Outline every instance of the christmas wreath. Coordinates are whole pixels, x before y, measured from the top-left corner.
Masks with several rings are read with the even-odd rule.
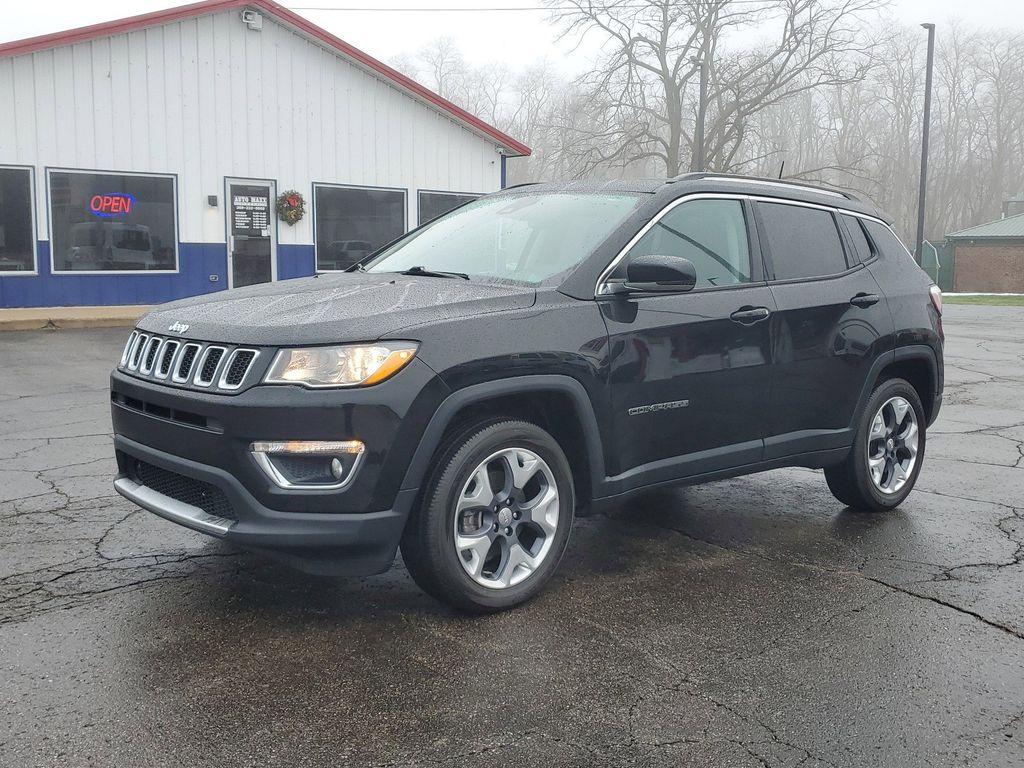
[[[292,190],[287,190],[277,197],[276,208],[279,218],[290,225],[293,225],[303,218],[305,211],[305,202],[303,196],[298,191]]]

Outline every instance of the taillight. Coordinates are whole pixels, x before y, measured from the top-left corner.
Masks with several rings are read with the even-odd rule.
[[[941,316],[942,312],[942,290],[936,285],[931,285],[929,291],[931,302],[939,315]]]

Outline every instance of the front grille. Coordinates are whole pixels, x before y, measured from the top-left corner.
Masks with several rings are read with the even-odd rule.
[[[175,375],[174,380],[180,383],[186,382],[189,378],[192,372],[192,367],[201,348],[199,344],[185,344],[180,357]]]
[[[222,347],[209,347],[206,352],[202,361],[199,373],[195,376],[195,384],[203,386],[208,385],[212,382],[225,351]]]
[[[134,348],[131,354],[131,358],[129,362],[129,367],[133,370],[138,368],[143,352],[143,350],[150,336],[141,333],[136,339]]]
[[[151,337],[148,342],[144,358],[140,368],[141,373],[147,374],[151,372],[162,340],[158,337]]]
[[[188,388],[201,388],[207,391],[234,392],[244,385],[259,355],[259,350],[247,348],[174,339],[132,331],[118,367],[134,376]]]
[[[168,340],[164,346],[164,350],[160,358],[160,362],[157,369],[157,376],[160,378],[166,378],[170,370],[173,359],[180,345],[179,342]]]
[[[256,355],[256,352],[252,350],[236,350],[233,354],[230,360],[221,382],[221,386],[227,388],[236,388],[241,384],[250,366]]]
[[[137,482],[175,500],[201,509],[208,514],[233,520],[237,519],[232,505],[222,490],[214,485],[167,470],[140,460],[131,459],[130,475]]]

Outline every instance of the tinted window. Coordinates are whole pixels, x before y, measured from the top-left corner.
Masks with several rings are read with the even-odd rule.
[[[891,259],[905,258],[913,261],[913,257],[888,227],[875,221],[865,220],[867,231],[875,245],[877,251],[882,255]]]
[[[416,266],[437,270],[461,272],[467,275],[519,281],[535,285],[573,269],[638,205],[639,196],[631,194],[586,194],[524,193],[484,197],[434,221],[386,250],[367,269],[372,272],[400,271]]]
[[[348,187],[334,187],[318,185],[314,190],[315,230],[318,271],[343,270],[405,233],[406,209],[406,195],[404,190],[377,189]]]
[[[845,215],[841,215],[844,224],[849,235],[855,251],[861,263],[869,261],[873,256],[870,244],[866,236],[860,221],[858,217]]]
[[[800,206],[771,203],[758,203],[763,221],[774,267],[775,279],[782,280],[830,275],[845,271],[847,266],[838,231],[832,214],[828,211]]]
[[[477,199],[480,195],[440,192],[419,191],[418,196],[418,224],[422,225],[464,204]]]
[[[34,259],[33,204],[32,198],[30,170],[21,168],[0,168],[0,272],[8,272],[35,271]]]
[[[55,271],[117,271],[176,270],[177,221],[174,177],[63,171],[52,171],[49,178],[53,258]]]
[[[687,258],[695,265],[697,277],[696,288],[750,283],[750,260],[746,226],[742,203],[735,200],[697,200],[680,205],[667,213],[631,248],[626,258],[613,274],[611,279],[624,279],[629,260],[640,255],[669,255]]]

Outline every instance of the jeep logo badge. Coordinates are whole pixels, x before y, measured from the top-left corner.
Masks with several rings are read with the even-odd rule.
[[[189,325],[177,321],[168,327],[168,331],[179,334],[184,334],[190,327]]]

